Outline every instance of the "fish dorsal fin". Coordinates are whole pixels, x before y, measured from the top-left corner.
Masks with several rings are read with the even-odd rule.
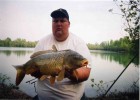
[[[65,69],[63,68],[58,75],[57,80],[58,81],[60,81],[64,79],[65,71]]]
[[[53,51],[57,52],[58,51],[55,45],[52,45],[52,47]]]
[[[45,50],[36,52],[31,55],[30,58],[33,58],[40,55],[47,53],[57,52],[57,49],[55,45],[52,45],[52,50]]]

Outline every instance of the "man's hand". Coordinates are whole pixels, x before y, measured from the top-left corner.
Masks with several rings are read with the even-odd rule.
[[[76,82],[82,82],[87,80],[89,76],[91,68],[86,67],[82,67],[80,68],[79,68],[73,71],[66,71],[65,77],[67,77],[73,81]]]
[[[35,72],[30,75],[33,76],[37,78],[40,78],[42,75],[39,70],[37,71],[35,71]]]

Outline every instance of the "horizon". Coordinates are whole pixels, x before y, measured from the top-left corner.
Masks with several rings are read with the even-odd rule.
[[[8,38],[10,38],[12,42],[13,41],[19,39],[23,39],[21,40],[25,39],[26,41],[27,43],[27,41],[32,42],[38,42],[40,40],[31,41],[33,40],[28,40],[24,38],[18,38],[12,39],[9,37],[7,37],[3,39],[0,38],[0,40],[4,40]],[[110,42],[111,40],[106,40],[108,41],[103,41],[100,43],[95,42],[97,43],[85,43],[88,44],[101,44],[103,42]],[[119,39],[112,40],[114,41],[121,39],[120,38],[124,38],[122,37],[119,38]],[[125,37],[125,36],[124,35],[124,37]]]

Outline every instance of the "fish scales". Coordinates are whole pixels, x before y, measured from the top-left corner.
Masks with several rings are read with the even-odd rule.
[[[47,74],[55,73],[55,68],[57,71],[57,69],[61,70],[63,65],[63,63],[65,52],[60,52],[56,53],[58,52],[54,52],[52,53],[44,54],[39,56],[32,59],[28,62],[26,62],[28,63],[24,66],[31,65],[31,63],[35,63],[35,65],[37,65],[40,69],[40,71],[44,74],[49,73]]]

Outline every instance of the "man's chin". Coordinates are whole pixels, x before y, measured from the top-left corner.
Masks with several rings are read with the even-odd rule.
[[[61,32],[56,32],[55,35],[56,37],[60,37],[64,34]]]
[[[59,31],[60,30],[56,31],[56,34],[60,35],[58,34],[62,35],[63,33],[61,30]]]

